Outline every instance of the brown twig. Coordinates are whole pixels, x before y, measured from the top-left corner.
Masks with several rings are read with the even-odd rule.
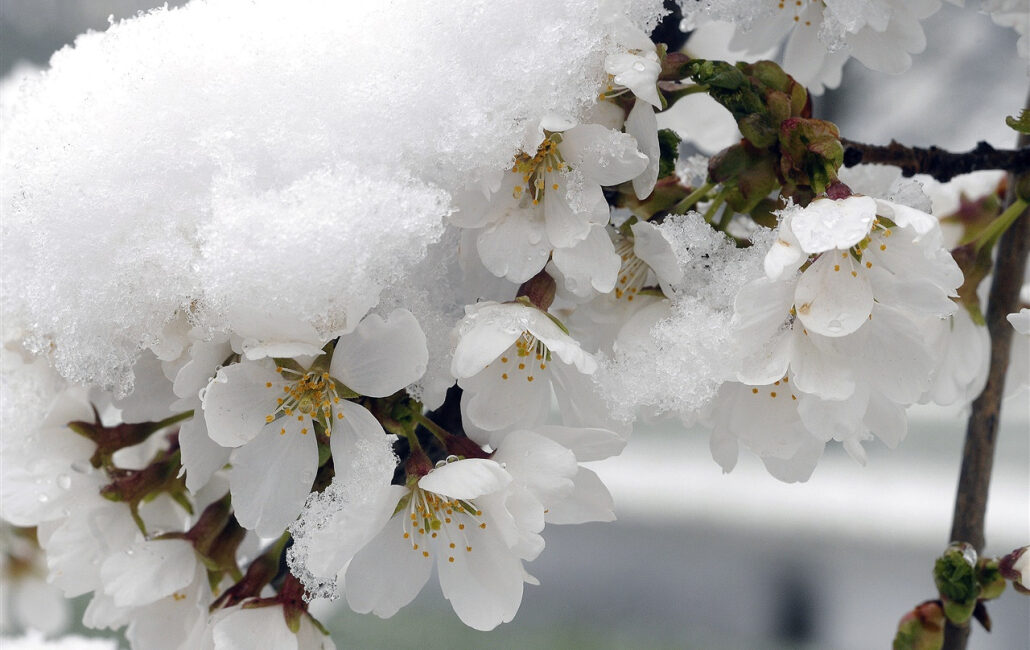
[[[1004,392],[1004,383],[1009,360],[1013,329],[1005,317],[1018,309],[1019,294],[1030,249],[1030,211],[1024,211],[1002,236],[999,242],[992,284],[990,290],[986,319],[991,341],[990,367],[986,385],[980,396],[973,402],[968,424],[951,530],[951,541],[967,541],[980,553],[985,545],[984,520],[997,436],[1001,403]],[[948,650],[961,650],[965,648],[970,632],[969,626],[955,626],[950,623],[946,626],[944,648]],[[1024,147],[1030,143],[1030,138],[1024,135],[1019,138],[1019,146]],[[1010,184],[1009,203],[1013,200],[1013,191],[1019,179]],[[1020,176],[1030,175],[1025,169]]]
[[[980,170],[1004,170],[1016,175],[1030,171],[1030,146],[1009,150],[999,150],[982,141],[973,149],[967,152],[957,153],[947,151],[934,146],[927,148],[905,146],[893,140],[887,146],[863,144],[842,138],[844,148],[844,165],[849,167],[862,163],[880,163],[900,166],[905,177],[919,173],[928,174],[939,181],[945,182],[958,175]]]

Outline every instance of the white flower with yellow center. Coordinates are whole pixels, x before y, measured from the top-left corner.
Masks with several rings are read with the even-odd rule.
[[[799,415],[817,438],[858,441],[871,431],[893,446],[904,434],[903,406],[917,402],[930,387],[935,365],[930,333],[946,325],[958,306],[951,300],[964,277],[942,243],[936,219],[909,207],[867,197],[853,196],[843,200],[817,199],[806,207],[785,209],[778,238],[765,258],[766,276],[744,286],[735,297],[733,322],[745,354],[736,378],[747,385],[764,386],[787,376],[799,394]],[[860,449],[853,441],[847,448],[860,458]]]
[[[616,284],[613,290],[579,306],[569,319],[569,325],[583,343],[592,349],[610,346],[625,323],[641,308],[661,299],[661,292],[646,290],[661,288],[667,295],[671,295],[670,285],[682,280],[683,272],[669,242],[653,224],[643,221],[632,224],[627,235],[615,230],[611,234],[616,252],[620,257],[621,263]]]
[[[513,618],[521,602],[524,582],[537,583],[523,568],[522,562],[536,558],[545,546],[541,533],[546,523],[576,523],[613,520],[610,495],[594,473],[579,467],[578,460],[599,460],[620,452],[626,441],[610,431],[544,427],[538,432],[516,430],[503,438],[490,459],[450,457],[405,486],[383,484],[374,495],[364,500],[346,500],[314,538],[299,542],[312,545],[306,556],[316,561],[319,573],[343,573],[347,602],[356,611],[389,618],[420,592],[436,566],[442,591],[462,621],[475,629],[488,630]],[[317,552],[325,544],[327,553]]]
[[[638,151],[636,139],[628,135],[596,124],[573,125],[566,121],[549,120],[541,130],[541,138],[531,137],[535,151],[518,155],[495,196],[481,209],[464,209],[451,216],[451,222],[460,227],[480,229],[476,238],[476,248],[486,268],[496,275],[518,283],[526,281],[543,268],[554,250],[598,245],[604,248],[597,254],[555,258],[555,263],[563,273],[586,276],[602,287],[614,280],[614,273],[604,263],[605,257],[614,259],[614,252],[595,231],[609,222],[609,209],[601,188],[633,179],[648,167],[648,157]]]
[[[593,392],[589,376],[597,367],[596,361],[547,313],[525,304],[484,302],[468,307],[465,317],[457,327],[457,343],[450,369],[464,391],[461,406],[466,429],[480,443],[488,441],[478,433],[506,430],[518,426],[531,426],[542,422],[550,412],[552,388],[558,400],[566,424],[581,426],[599,425],[607,409]]]
[[[276,536],[295,518],[309,492],[318,467],[317,431],[329,437],[332,454],[340,468],[361,440],[385,435],[380,423],[363,407],[344,398],[355,394],[378,398],[390,395],[417,380],[425,370],[428,355],[424,335],[413,314],[400,308],[384,319],[374,314],[365,318],[352,333],[340,337],[327,370],[322,365],[304,369],[279,365],[269,359],[247,360],[220,369],[204,393],[203,408],[209,437],[221,446],[235,448],[231,458],[230,484],[236,516],[240,524],[266,537]]]

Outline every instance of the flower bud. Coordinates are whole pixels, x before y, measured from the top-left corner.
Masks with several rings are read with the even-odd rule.
[[[904,615],[899,623],[897,632],[892,645],[894,650],[935,650],[942,647],[944,638],[945,617],[939,601],[926,601]]]
[[[953,542],[944,553],[936,560],[933,572],[935,583],[940,593],[945,615],[953,624],[964,624],[972,615],[980,592],[976,569],[977,555],[975,550],[970,544],[963,542]]]
[[[1030,595],[1030,546],[1024,546],[1013,551],[999,560],[999,572],[1005,578],[1012,581],[1015,589],[1022,593]]]

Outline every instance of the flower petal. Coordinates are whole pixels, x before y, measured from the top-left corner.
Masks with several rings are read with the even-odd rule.
[[[618,132],[596,124],[582,124],[563,132],[559,149],[566,160],[574,170],[578,170],[588,179],[602,186],[613,186],[632,179],[641,174],[648,166],[648,157],[637,150],[637,141],[630,135]]]
[[[497,463],[491,460],[473,458],[456,461],[434,469],[418,481],[419,487],[424,490],[459,499],[473,499],[477,497],[499,491],[511,483],[513,477]]]
[[[275,412],[277,399],[286,383],[273,366],[265,362],[244,361],[220,369],[205,391],[202,400],[208,435],[217,443],[226,447],[237,447],[254,439],[265,425],[267,416]]]
[[[638,199],[643,200],[651,194],[658,178],[660,159],[660,147],[658,137],[657,121],[653,107],[642,101],[636,101],[625,123],[626,132],[635,138],[640,151],[648,158],[648,164],[638,176],[634,177],[632,183],[634,191]]]
[[[379,421],[363,406],[346,400],[342,400],[333,406],[333,420],[330,444],[336,474],[342,477],[346,475],[351,464],[362,459],[364,448],[369,444],[388,445],[390,440]],[[384,475],[383,479],[388,483],[390,477]]]
[[[342,336],[336,346],[330,368],[330,374],[361,395],[373,397],[386,397],[417,381],[426,371],[428,354],[425,336],[416,318],[407,309],[395,309],[385,320],[377,314],[369,314],[351,333]]]
[[[794,213],[789,225],[805,253],[811,254],[838,249],[846,250],[858,243],[868,235],[877,211],[877,203],[873,198],[862,196],[852,196],[845,199],[835,200],[824,198],[814,200],[806,207]]]
[[[853,333],[868,320],[873,304],[873,295],[867,276],[855,270],[854,261],[850,254],[831,251],[820,256],[801,276],[795,290],[794,302],[798,317],[808,330],[830,337],[841,337]]]
[[[277,537],[299,514],[310,491],[318,466],[318,452],[313,429],[304,434],[300,433],[302,424],[291,418],[283,418],[279,421],[268,424],[254,440],[236,450],[231,457],[230,487],[236,516],[241,525],[256,532],[260,537]]]
[[[424,557],[420,550],[413,549],[413,543],[404,537],[403,515],[398,515],[389,520],[378,535],[354,556],[345,574],[347,604],[357,613],[373,613],[382,618],[389,618],[414,599],[431,575],[433,563],[431,559]]]
[[[554,264],[561,272],[565,279],[565,288],[577,296],[584,297],[591,295],[592,290],[601,293],[608,293],[614,288],[622,262],[604,226],[593,226],[586,238],[569,248],[556,248],[553,253]]]

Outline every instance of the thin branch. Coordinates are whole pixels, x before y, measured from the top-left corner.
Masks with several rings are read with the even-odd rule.
[[[911,176],[917,173],[929,174],[939,181],[945,182],[958,175],[980,170],[1002,170],[1018,175],[1030,171],[1030,146],[1009,150],[999,150],[982,141],[971,151],[960,153],[949,152],[934,146],[927,148],[905,146],[893,140],[888,146],[872,145],[841,139],[844,148],[844,165],[849,167],[862,163],[883,163],[901,167],[904,176]]]
[[[967,541],[981,554],[985,543],[984,522],[1006,374],[1014,330],[1006,319],[1007,314],[1015,312],[1019,304],[1019,294],[1030,249],[1030,211],[1024,211],[1000,238],[989,297],[986,319],[991,341],[991,357],[987,383],[981,395],[973,402],[968,424],[951,530],[951,541]],[[950,624],[946,625],[944,649],[960,650],[965,649],[970,630],[969,626],[959,627]],[[1008,202],[1013,203],[1015,187],[1020,179],[1016,176],[1010,186]],[[1020,136],[1019,146],[1030,144],[1030,137]],[[1030,176],[1030,171],[1025,171],[1020,176]]]

